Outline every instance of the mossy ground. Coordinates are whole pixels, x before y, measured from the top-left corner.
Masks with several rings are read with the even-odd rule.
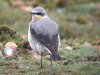
[[[65,7],[65,11],[62,11],[62,13],[58,13],[57,7],[54,6],[56,6],[53,2],[51,3],[48,2],[48,5],[43,4],[40,0],[37,0],[41,3],[38,3],[42,5],[45,7],[47,6],[49,16],[59,24],[60,32],[62,40],[63,38],[68,40],[68,38],[71,38],[77,40],[78,44],[79,42],[80,44],[77,46],[80,47],[72,50],[67,50],[65,49],[66,45],[66,43],[61,43],[61,48],[59,52],[62,58],[64,58],[64,60],[60,61],[53,61],[53,64],[51,68],[50,65],[50,60],[46,57],[44,57],[43,62],[43,67],[44,68],[40,69],[40,65],[35,63],[35,62],[32,58],[28,53],[27,51],[21,48],[19,48],[20,53],[15,57],[10,59],[0,58],[0,75],[100,75],[100,50],[97,50],[93,48],[85,48],[81,47],[81,44],[83,44],[84,41],[89,42],[91,43],[97,41],[99,38],[100,40],[100,15],[99,7],[97,7],[97,4],[99,4],[100,0],[95,0],[99,2],[96,2],[92,0],[83,0],[87,2],[79,3],[77,3],[78,0],[75,1],[77,2],[76,3],[66,6]],[[11,1],[9,0],[0,0],[0,25],[5,25],[5,24],[14,29],[19,36],[16,39],[13,39],[13,40],[21,45],[23,40],[22,39],[22,35],[26,35],[28,31],[28,27],[29,23],[31,20],[31,15],[28,13],[16,8],[15,9],[9,5],[8,1]],[[11,40],[6,36],[7,41]],[[2,41],[5,38],[0,37]],[[3,49],[0,44],[0,50]],[[0,41],[1,44],[3,42],[1,41]],[[50,0],[49,0],[47,1],[52,1]],[[73,0],[72,2],[72,4],[74,0]],[[30,1],[32,0],[28,0]],[[68,0],[70,1],[72,0]]]
[[[37,65],[36,62],[36,61],[32,59],[32,57],[28,54],[24,55],[26,54],[21,54],[14,58],[10,59],[2,59],[1,57],[0,66],[0,75],[5,75],[3,74],[10,75],[99,75],[100,73],[100,59],[99,55],[98,50],[90,48],[79,48],[81,49],[72,50],[68,50],[64,49],[63,51],[63,49],[59,51],[60,54],[63,59],[62,61],[53,61],[53,65],[51,67],[50,65],[51,63],[49,59],[48,58],[50,57],[44,57],[43,60],[43,68],[41,69],[39,64],[40,62],[39,60]]]

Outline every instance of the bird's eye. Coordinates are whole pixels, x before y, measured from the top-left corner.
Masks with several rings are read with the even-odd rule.
[[[44,16],[44,13],[34,13],[32,14],[37,15]]]

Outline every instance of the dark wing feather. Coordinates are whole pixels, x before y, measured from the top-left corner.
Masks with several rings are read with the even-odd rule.
[[[39,33],[41,34],[37,34],[34,29],[35,28],[30,27],[30,30],[32,35],[36,40],[40,42],[40,44],[44,45],[44,46],[50,50],[51,52],[59,50],[58,49],[58,34],[53,35],[50,39],[50,37],[49,34],[43,35],[45,34]]]

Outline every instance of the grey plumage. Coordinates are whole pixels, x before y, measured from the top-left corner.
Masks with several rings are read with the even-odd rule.
[[[37,7],[35,8],[30,12],[31,14],[38,13],[42,13],[46,15],[47,15],[45,10],[41,7]]]
[[[58,25],[46,15],[44,18],[40,19],[41,20],[35,21],[35,20],[31,21],[30,25],[29,25],[29,31],[28,31],[28,40],[29,40],[30,45],[34,51],[35,50],[39,54],[43,53],[43,54],[50,54],[53,60],[54,59],[54,60],[61,60],[61,59],[58,53],[59,45],[60,45],[60,37],[59,37],[59,33],[58,33]],[[37,7],[38,9],[36,10],[36,8],[35,9],[33,9],[32,13],[34,14],[33,12],[34,10],[38,12],[38,10],[39,10],[39,14],[41,12],[43,13],[44,12],[44,14],[46,14],[46,12],[44,11],[44,9],[42,9],[39,7],[39,8]],[[42,10],[40,11],[39,8]],[[43,11],[42,11],[43,10]],[[36,13],[36,12],[35,12]]]
[[[53,21],[49,18],[47,17],[44,18],[40,20],[35,22],[33,20],[31,24],[31,29],[34,29],[37,35],[38,33],[38,35],[41,34],[46,35],[46,34],[50,35],[48,36],[51,37],[55,34],[58,34],[58,25]]]

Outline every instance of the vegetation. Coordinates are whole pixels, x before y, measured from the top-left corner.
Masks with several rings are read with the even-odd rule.
[[[73,50],[70,51],[65,49],[60,50],[60,55],[65,59],[61,61],[53,61],[53,65],[54,66],[50,67],[50,60],[47,60],[49,59],[45,57],[43,60],[43,67],[45,68],[41,69],[40,68],[40,64],[39,66],[40,61],[39,60],[37,65],[36,63],[32,58],[32,57],[28,55],[28,53],[25,55],[21,53],[19,54],[22,54],[18,56],[18,57],[10,59],[0,59],[1,60],[0,63],[0,73],[1,75],[5,74],[12,75],[34,75],[32,74],[39,75],[45,75],[43,74],[50,75],[99,75],[100,71],[100,60],[99,62],[100,58],[100,52],[98,53],[95,49],[83,48],[79,48],[81,49]]]
[[[13,41],[18,44],[18,54],[17,56],[10,59],[2,58],[0,56],[0,75],[99,75],[100,73],[100,53],[99,49],[93,48],[95,47],[91,44],[97,44],[95,43],[100,42],[100,0],[20,0],[22,1],[27,5],[33,6],[33,7],[37,6],[41,6],[45,8],[50,18],[57,22],[59,26],[59,30],[61,38],[61,47],[59,52],[61,56],[64,59],[61,61],[53,61],[53,65],[54,66],[50,67],[50,61],[48,57],[44,57],[43,60],[43,64],[44,68],[42,69],[38,68],[40,67],[39,63],[41,62],[39,60],[37,65],[34,59],[33,59],[27,51],[27,50],[23,48],[23,42],[26,40],[23,40],[22,36],[27,34],[28,30],[28,26],[30,21],[31,21],[31,16],[29,13],[22,10],[18,8],[13,6],[12,3],[13,0],[0,0],[0,51],[2,51],[4,46],[4,43],[9,41]],[[89,42],[90,45],[86,44],[84,45],[85,42]],[[70,50],[67,46],[71,47],[71,49]]]

